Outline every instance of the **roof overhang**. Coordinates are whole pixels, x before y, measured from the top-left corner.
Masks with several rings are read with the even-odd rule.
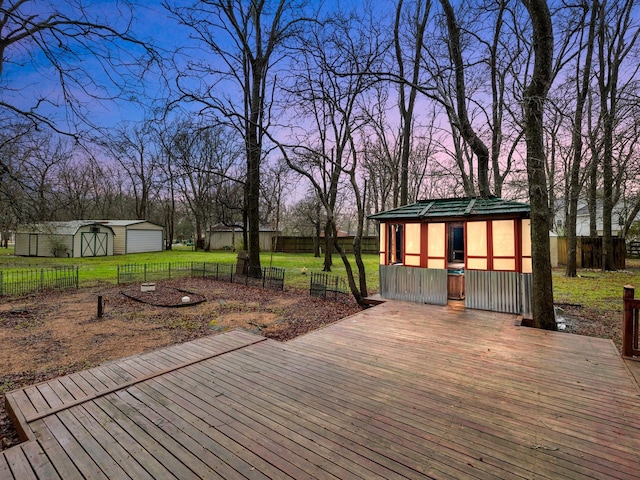
[[[381,221],[425,221],[429,222],[442,221],[462,221],[470,219],[479,220],[497,218],[530,218],[530,208],[529,204],[506,200],[497,197],[481,198],[477,197],[473,198],[466,197],[464,198],[457,198],[421,200],[413,204],[403,206],[368,216],[369,219]]]

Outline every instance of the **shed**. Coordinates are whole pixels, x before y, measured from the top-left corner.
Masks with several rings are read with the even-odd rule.
[[[94,221],[78,220],[80,221],[54,222],[46,222],[21,226],[17,230],[15,236],[15,255],[26,256],[53,257],[86,257],[114,255],[114,232],[111,227]]]
[[[158,252],[164,250],[164,226],[145,220],[94,220],[94,222],[102,224],[111,227],[115,234],[113,253],[117,255],[146,252]]]
[[[445,305],[449,299],[465,300],[465,307],[520,314],[531,316],[531,271],[530,208],[528,204],[491,197],[487,198],[458,198],[425,200],[372,215],[368,218],[380,221],[380,293],[381,297]]]
[[[209,237],[209,248],[213,250],[230,249],[240,249],[242,241],[242,226],[227,226],[220,224],[212,226],[208,231]],[[273,249],[274,239],[281,235],[281,231],[266,227],[261,226],[259,233],[259,242],[261,251],[270,251]]]

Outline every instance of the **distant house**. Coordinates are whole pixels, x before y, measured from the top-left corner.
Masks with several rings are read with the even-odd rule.
[[[531,311],[531,270],[530,205],[496,198],[453,198],[425,200],[369,216],[380,223],[380,295],[386,298],[438,304],[446,304],[449,299],[465,299],[465,307],[529,315]]]
[[[163,226],[142,220],[77,220],[60,222],[45,222],[21,226],[17,229],[15,237],[15,254],[22,256],[43,256],[76,257],[103,256],[133,253],[162,251],[164,249]]]
[[[586,237],[590,236],[590,215],[588,205],[586,201],[582,199],[578,201],[578,207],[576,221],[576,236],[581,237]],[[627,216],[624,204],[620,202],[613,207],[612,216],[612,236],[619,236]],[[562,202],[559,202],[559,207],[556,211],[554,221],[554,227],[559,236],[564,236],[566,233],[566,220],[564,216],[564,208]],[[596,200],[596,228],[598,236],[603,236],[603,216],[602,199]],[[640,222],[640,214],[635,218],[635,222]]]
[[[111,227],[92,221],[70,221],[66,222],[46,222],[21,226],[16,230],[15,239],[15,255],[24,256],[53,257],[88,257],[113,255],[114,239],[114,232]]]
[[[218,224],[211,227],[208,232],[209,238],[209,246],[211,250],[234,249],[239,249],[242,242],[242,226],[227,226]],[[265,227],[261,227],[259,233],[260,251],[271,251],[274,239],[281,235],[281,231],[279,231]]]

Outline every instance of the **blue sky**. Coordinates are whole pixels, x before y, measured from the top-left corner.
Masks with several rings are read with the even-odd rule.
[[[32,109],[39,99],[46,99],[40,105],[38,111],[64,126],[67,122],[63,94],[58,74],[44,55],[33,45],[24,42],[8,49],[6,53],[10,61],[5,63],[0,85],[2,98],[22,109]],[[68,84],[71,92],[79,101],[91,121],[104,126],[110,126],[123,122],[135,122],[150,115],[144,108],[152,106],[150,98],[166,96],[167,92],[156,69],[144,78],[133,78],[127,71],[126,80],[141,93],[132,92],[117,101],[93,98],[76,85]],[[159,0],[142,0],[135,3],[135,13],[131,21],[131,32],[137,38],[149,41],[169,55],[178,47],[187,52],[194,46],[189,29],[177,23],[162,6]],[[105,71],[99,63],[83,49],[83,45],[71,44],[72,52],[80,58],[69,60],[69,66],[78,69],[80,82],[99,97],[109,97],[116,92],[115,84],[123,79]],[[120,14],[126,11],[117,0],[84,2],[91,16],[114,27],[121,27],[128,19]],[[64,0],[34,1],[25,4],[21,9],[24,13],[46,15],[53,7],[65,12],[68,8]],[[361,1],[343,0],[333,0],[317,1],[311,0],[308,7],[314,10],[331,11],[341,7],[360,5]],[[66,59],[61,53],[59,58]]]

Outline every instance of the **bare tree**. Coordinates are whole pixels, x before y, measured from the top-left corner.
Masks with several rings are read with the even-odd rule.
[[[407,80],[399,83],[399,95],[398,104],[400,112],[400,143],[399,147],[400,163],[400,189],[399,202],[395,201],[393,206],[406,205],[409,201],[409,160],[411,153],[411,143],[413,132],[414,113],[418,91],[418,85],[422,68],[422,52],[425,47],[425,32],[427,27],[431,9],[431,0],[417,0],[414,4],[409,6],[410,14],[404,11],[404,0],[399,0],[396,9],[394,28],[395,59],[398,67],[398,78]],[[402,35],[401,25],[409,25],[409,31]],[[398,197],[394,193],[394,199]]]
[[[615,203],[614,192],[614,157],[616,153],[614,147],[614,137],[625,88],[621,88],[620,82],[624,80],[620,78],[622,66],[629,56],[633,54],[640,32],[633,14],[636,2],[629,0],[609,3],[604,0],[599,6],[599,25],[597,31],[597,75],[603,148],[602,152],[603,198],[602,214],[603,218],[603,249],[602,270],[615,270],[612,230],[612,214]],[[636,57],[635,72],[625,72],[630,78],[634,78],[639,68]]]
[[[527,146],[527,170],[531,208],[531,233],[533,278],[532,285],[532,300],[533,320],[536,327],[551,330],[557,329],[553,304],[552,274],[550,256],[548,195],[545,165],[544,131],[543,124],[545,100],[553,79],[554,38],[551,17],[546,0],[522,0],[530,15],[533,37],[532,42],[534,55],[532,72],[523,96],[525,134]]]
[[[572,133],[572,149],[573,157],[569,168],[568,195],[566,200],[568,204],[567,215],[565,223],[567,240],[567,255],[566,276],[571,277],[576,276],[576,260],[577,248],[576,227],[578,203],[581,189],[580,175],[583,153],[583,122],[585,105],[592,75],[592,63],[595,44],[596,23],[599,12],[598,0],[594,0],[591,5],[582,10],[580,31],[584,32],[586,27],[586,38],[581,35],[576,62],[575,83],[575,91],[576,99]]]
[[[323,29],[316,29],[302,42],[297,80],[290,90],[303,115],[313,121],[313,127],[290,155],[284,147],[283,153],[291,168],[308,179],[323,204],[327,219],[325,235],[332,234],[334,249],[340,254],[347,273],[349,285],[356,301],[362,305],[367,294],[366,277],[360,251],[360,243],[364,222],[364,211],[365,199],[361,193],[367,189],[358,184],[361,151],[358,144],[358,136],[367,117],[361,112],[367,108],[363,105],[365,95],[377,80],[367,74],[378,69],[387,45],[370,16],[348,17],[336,14]],[[349,186],[358,212],[357,231],[353,244],[358,276],[357,283],[347,256],[337,240],[337,204],[340,190],[345,184]],[[330,264],[325,256],[325,270],[329,270]]]
[[[461,135],[470,147],[477,158],[477,177],[479,194],[483,197],[488,197],[491,193],[489,178],[489,149],[476,132],[469,117],[467,105],[467,90],[465,78],[465,65],[463,60],[460,28],[457,21],[454,9],[448,0],[440,0],[445,15],[448,32],[449,48],[449,53],[454,66],[455,76],[456,120],[456,126],[459,130]]]
[[[102,4],[80,0],[69,0],[43,3],[36,0],[5,0],[0,3],[0,102],[0,117],[4,120],[17,118],[35,125],[45,125],[59,132],[74,134],[79,123],[95,125],[87,98],[90,102],[128,99],[140,95],[142,74],[158,60],[157,54],[148,44],[137,39],[131,33],[130,28],[134,13],[133,6],[126,1],[117,2],[116,11],[105,17]],[[53,93],[39,85],[43,80],[57,84]],[[62,123],[54,117],[61,105],[65,107]]]
[[[135,215],[136,219],[148,220],[150,216],[150,201],[157,192],[160,156],[160,147],[158,143],[153,121],[146,120],[134,126],[124,125],[114,130],[110,138],[101,142],[106,153],[112,157],[120,166],[128,179],[127,186],[130,190],[135,201]]]
[[[285,58],[285,48],[290,38],[296,35],[307,19],[300,16],[302,4],[291,0],[251,0],[247,2],[239,0],[205,0],[194,6],[181,7],[165,2],[166,8],[183,24],[190,28],[194,38],[212,55],[213,61],[189,61],[178,78],[181,100],[198,103],[204,111],[208,110],[227,119],[245,141],[246,166],[245,199],[248,228],[249,269],[258,273],[260,265],[260,247],[259,243],[261,170],[264,153],[264,139],[271,122],[271,109],[275,87],[273,74],[274,66]],[[214,90],[214,86],[223,88],[227,85],[231,91],[221,95],[219,90]]]
[[[204,126],[187,121],[177,124],[172,135],[170,143],[166,147],[166,152],[171,159],[173,184],[178,190],[182,199],[188,207],[194,220],[195,226],[196,246],[201,249],[205,248],[205,231],[212,226],[212,215],[215,210],[214,205],[218,190],[222,184],[230,178],[230,171],[237,163],[240,149],[231,132],[222,125]]]
[[[295,203],[290,210],[289,215],[289,222],[287,222],[288,228],[300,235],[313,237],[314,245],[314,257],[320,258],[321,254],[321,238],[322,228],[325,223],[324,214],[322,203],[319,199],[316,191],[312,188],[303,199]]]

